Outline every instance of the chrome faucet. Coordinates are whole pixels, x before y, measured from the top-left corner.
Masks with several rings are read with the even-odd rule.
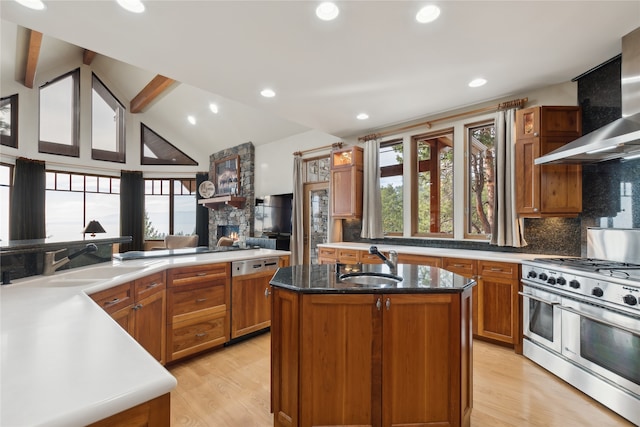
[[[92,253],[97,251],[97,246],[93,243],[89,243],[82,249],[68,256],[56,261],[54,256],[59,253],[64,251],[66,249],[62,249],[55,251],[45,252],[44,259],[44,266],[42,274],[46,276],[51,275],[58,269],[67,264],[71,260],[83,254],[88,253]]]
[[[377,246],[371,246],[369,249],[369,253],[377,256],[394,272],[396,272],[398,255],[396,251],[393,250],[389,251],[389,258],[385,257],[383,254],[378,251]]]

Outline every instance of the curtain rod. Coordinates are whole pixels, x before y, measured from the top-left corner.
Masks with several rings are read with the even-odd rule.
[[[528,100],[528,98],[521,98],[508,101],[499,104],[495,106],[490,106],[468,111],[439,118],[402,127],[358,137],[358,141],[365,141],[382,137],[419,127],[427,127],[427,130],[431,128],[433,123],[452,120],[457,118],[474,115],[487,112],[505,110],[503,109],[517,108],[522,107]]]
[[[332,144],[318,147],[305,150],[297,151],[292,154],[295,156],[301,156],[308,153],[318,151],[324,150],[328,148],[334,149],[343,147],[343,142],[337,142]]]

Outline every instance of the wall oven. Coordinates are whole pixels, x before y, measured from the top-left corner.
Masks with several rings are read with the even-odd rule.
[[[587,258],[543,258],[523,262],[522,271],[523,324],[523,354],[535,362],[634,423],[640,426],[640,322],[640,230],[588,229]]]

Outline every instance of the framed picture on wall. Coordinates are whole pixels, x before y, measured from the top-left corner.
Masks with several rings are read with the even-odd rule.
[[[237,195],[239,190],[240,183],[239,176],[239,156],[234,156],[219,160],[214,163],[214,168],[216,183],[216,195]]]

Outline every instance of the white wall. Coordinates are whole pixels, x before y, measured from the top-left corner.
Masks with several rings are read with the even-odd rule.
[[[341,140],[334,136],[316,130],[313,130],[255,147],[255,194],[258,199],[267,195],[287,193],[293,192],[293,153],[332,144]],[[322,154],[322,152],[309,153],[309,157]]]

